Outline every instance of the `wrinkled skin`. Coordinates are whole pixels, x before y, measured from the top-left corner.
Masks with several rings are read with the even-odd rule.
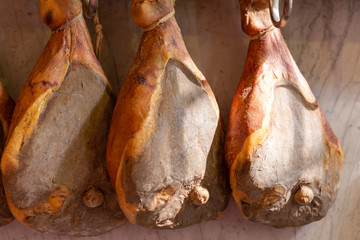
[[[339,141],[333,132],[309,87],[293,59],[279,30],[270,28],[272,24],[270,18],[267,1],[260,0],[256,1],[240,0],[242,28],[251,38],[245,68],[233,101],[225,143],[225,155],[230,174],[230,182],[234,198],[245,217],[253,221],[272,225],[277,227],[296,226],[303,225],[323,218],[334,201],[339,189],[343,160],[343,156]]]
[[[120,91],[112,120],[107,149],[107,162],[110,178],[116,189],[119,203],[126,216],[132,223],[151,228],[167,228],[171,229],[185,227],[200,222],[218,218],[226,207],[229,199],[229,191],[223,157],[223,135],[218,106],[212,91],[204,77],[194,64],[187,51],[175,18],[172,17],[151,30],[144,32],[135,61]],[[133,21],[142,27],[147,27],[171,12],[172,8],[163,7],[168,3],[171,7],[172,1],[134,1],[132,11]],[[147,4],[144,8],[136,5],[139,3]]]
[[[69,26],[52,34],[48,43],[19,96],[14,112],[1,164],[5,190],[10,210],[18,221],[41,232],[51,232],[79,236],[93,236],[109,231],[122,225],[126,220],[119,207],[106,170],[105,159],[106,142],[115,100],[112,90],[94,54],[90,38],[82,15]],[[81,0],[41,0],[41,17],[50,29],[58,29],[62,24],[75,18],[81,11]]]
[[[2,84],[0,82],[0,122],[1,120],[0,135],[1,142],[0,146],[1,150],[0,151],[0,155],[2,155],[4,146],[5,146],[5,142],[11,120],[11,118],[14,108],[15,104],[11,98],[10,98]],[[13,220],[13,217],[10,211],[7,203],[5,194],[3,186],[1,172],[0,175],[0,226],[3,225],[7,224]]]

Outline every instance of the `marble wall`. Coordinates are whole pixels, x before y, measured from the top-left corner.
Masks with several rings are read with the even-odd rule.
[[[360,0],[295,0],[293,14],[283,33],[296,62],[308,81],[324,112],[341,142],[345,158],[341,189],[335,204],[324,220],[302,227],[279,229],[246,221],[232,201],[220,220],[195,225],[185,229],[172,231],[164,231],[148,230],[129,223],[115,231],[101,236],[83,239],[103,240],[122,239],[255,239],[294,239],[298,240],[360,239],[360,165],[358,160],[360,153]],[[189,51],[195,62],[207,78],[218,100],[224,121],[226,127],[233,96],[240,78],[246,57],[248,38],[242,31],[240,25],[239,5],[237,0],[177,0],[176,15]],[[0,79],[5,85],[11,96],[16,99],[48,39],[50,32],[42,23],[39,16],[39,1],[18,0],[14,1],[0,0]],[[116,92],[120,89],[121,84],[133,62],[142,31],[129,19],[130,0],[101,0],[100,19],[104,27],[104,40],[101,61],[103,68]],[[15,222],[0,228],[0,240],[73,239],[72,237],[38,233]],[[89,21],[89,26],[92,32],[93,26]]]

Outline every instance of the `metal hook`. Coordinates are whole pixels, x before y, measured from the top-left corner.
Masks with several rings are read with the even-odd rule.
[[[270,0],[269,4],[271,19],[273,23],[274,26],[278,28],[283,28],[287,23],[287,22],[291,15],[292,9],[293,0],[284,0],[284,3],[283,14],[280,18],[280,0]]]
[[[85,15],[88,19],[92,19],[94,18],[97,11],[98,5],[98,0],[83,0],[84,6],[84,11]]]

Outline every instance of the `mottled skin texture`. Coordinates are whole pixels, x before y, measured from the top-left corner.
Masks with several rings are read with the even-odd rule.
[[[162,23],[152,30],[144,32],[135,61],[121,89],[115,109],[110,130],[107,151],[107,164],[111,180],[116,189],[119,203],[126,216],[132,223],[153,228],[180,228],[203,221],[218,218],[228,203],[229,193],[224,167],[222,146],[223,137],[218,106],[209,85],[188,54],[175,18],[171,17],[168,21]],[[173,1],[151,1],[157,9],[165,9],[157,19],[166,15],[172,10],[165,7]],[[145,27],[153,23],[140,14],[131,13],[139,18],[133,20],[139,25]]]
[[[115,98],[107,80],[94,54],[90,39],[83,16],[78,21],[63,30],[53,33],[40,58],[22,90],[15,108],[1,164],[5,190],[10,210],[18,221],[39,231],[80,236],[88,236],[100,234],[118,227],[123,224],[125,219],[117,203],[116,198],[107,174],[105,163],[106,142],[113,108],[115,104]],[[81,0],[45,0],[40,2],[41,7],[40,11],[42,19],[51,29],[55,29],[76,16],[81,12]]]
[[[240,0],[242,28],[251,38],[245,68],[233,101],[225,143],[225,155],[230,174],[230,181],[234,198],[246,218],[278,227],[295,226],[306,224],[324,217],[334,201],[338,192],[343,160],[343,156],[339,142],[328,123],[308,85],[293,59],[279,30],[270,30],[271,24],[267,1],[260,0],[256,1]]]
[[[9,125],[10,127],[11,118],[14,108],[15,104],[14,102],[7,93],[5,89],[0,82],[0,120],[1,124],[0,131],[0,137],[1,141],[0,146],[0,155],[2,155],[5,144],[6,137],[8,133]],[[10,211],[7,203],[5,194],[2,181],[2,176],[0,171],[0,225],[4,225],[12,221],[13,217]]]

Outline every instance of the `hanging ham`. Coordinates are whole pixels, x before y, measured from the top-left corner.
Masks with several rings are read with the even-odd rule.
[[[42,20],[53,32],[48,43],[24,87],[16,105],[2,161],[3,180],[10,209],[18,221],[39,231],[80,236],[88,236],[100,234],[120,226],[124,221],[124,217],[119,207],[106,170],[106,143],[112,114],[115,103],[115,98],[107,80],[94,54],[91,42],[82,13],[82,4],[80,0],[40,0],[40,12]]]
[[[121,89],[114,112],[109,135],[107,154],[107,162],[111,180],[116,189],[119,203],[126,216],[132,223],[154,228],[178,228],[219,217],[227,205],[229,197],[229,192],[223,158],[223,134],[218,105],[209,84],[193,62],[187,51],[174,15],[174,0],[169,0],[134,0],[131,11],[132,18],[138,26],[145,28],[135,61]]]
[[[240,0],[242,23],[242,27],[245,33],[251,37],[245,68],[234,98],[226,137],[225,150],[227,163],[230,170],[230,180],[234,198],[245,217],[251,220],[279,227],[303,225],[323,218],[333,203],[339,190],[340,175],[342,171],[343,157],[339,141],[331,129],[308,84],[300,72],[289,51],[279,29],[273,29],[269,11],[269,2],[265,0]]]

